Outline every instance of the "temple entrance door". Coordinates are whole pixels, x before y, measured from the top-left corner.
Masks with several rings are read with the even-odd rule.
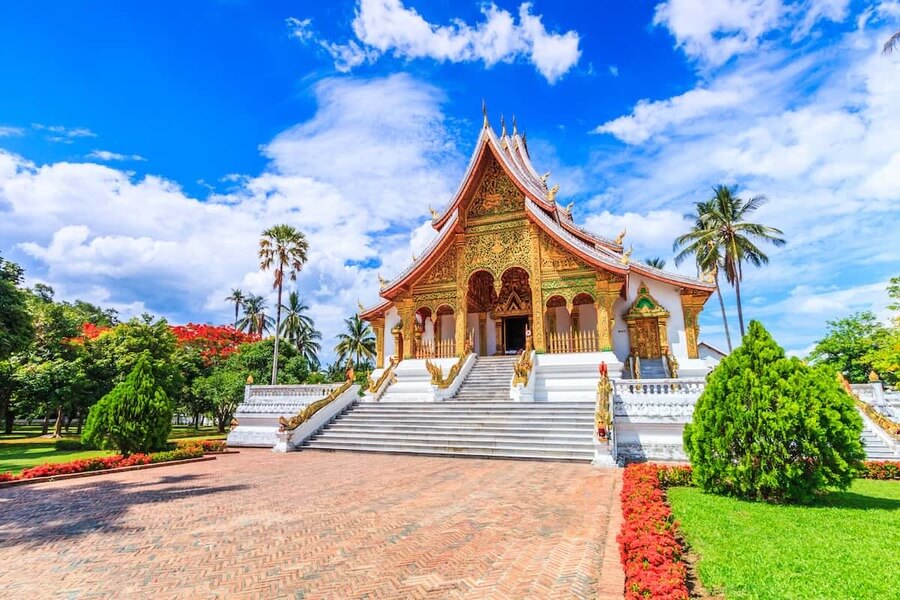
[[[635,320],[634,325],[634,330],[633,351],[642,359],[656,359],[661,357],[661,349],[659,335],[658,318],[640,318]]]
[[[526,341],[526,330],[528,323],[528,317],[508,317],[504,319],[504,326],[505,348],[508,353],[517,353],[525,349]]]

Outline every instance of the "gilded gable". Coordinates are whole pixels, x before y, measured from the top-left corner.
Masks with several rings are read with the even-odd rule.
[[[577,258],[570,252],[563,248],[552,240],[548,235],[542,232],[540,236],[541,267],[542,271],[551,273],[555,272],[576,270],[581,269],[591,269],[591,267]]]
[[[494,157],[490,157],[488,165],[483,175],[476,192],[467,212],[469,218],[492,216],[524,210],[524,196],[504,171],[502,167]]]

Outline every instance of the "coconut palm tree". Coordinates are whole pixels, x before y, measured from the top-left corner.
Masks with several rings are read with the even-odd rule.
[[[284,313],[284,318],[281,324],[280,334],[288,341],[306,358],[311,368],[317,369],[319,365],[317,354],[320,349],[320,344],[316,341],[321,339],[321,333],[317,331],[311,318],[305,314],[309,307],[302,301],[296,291],[292,291],[289,295],[287,304],[282,306]]]
[[[888,54],[892,53],[894,49],[900,45],[900,30],[896,31],[885,43],[882,50],[884,54]]]
[[[233,288],[230,295],[225,298],[225,302],[234,302],[234,326],[237,327],[239,316],[239,310],[245,299],[243,292],[237,288]]]
[[[356,314],[345,320],[346,331],[338,335],[338,343],[335,347],[335,353],[338,358],[338,363],[343,364],[352,359],[356,370],[360,370],[362,364],[367,362],[375,356],[375,339],[367,322],[360,319],[360,315]]]
[[[720,266],[724,272],[726,281],[735,288],[737,310],[741,335],[745,334],[740,288],[743,272],[743,264],[746,262],[758,267],[768,263],[768,256],[753,242],[768,242],[778,247],[786,243],[781,230],[760,224],[743,220],[768,200],[763,196],[756,196],[746,201],[736,196],[733,188],[723,185],[713,187],[715,195],[707,202],[697,204],[696,222],[692,230],[676,239],[673,248],[681,251],[676,257],[676,262],[690,254],[698,255],[707,272],[715,268],[717,273]]]
[[[262,336],[270,330],[274,320],[269,316],[265,314],[266,304],[265,297],[252,295],[245,297],[243,302],[244,314],[242,318],[238,321],[237,328],[242,331],[246,330],[248,333],[255,334]]]
[[[260,240],[258,255],[260,260],[260,267],[264,272],[274,268],[273,288],[277,289],[277,295],[275,328],[276,332],[280,332],[283,284],[286,270],[291,281],[296,281],[298,274],[307,260],[308,244],[304,234],[291,226],[283,224],[274,226],[264,231]],[[272,386],[277,383],[278,353],[280,335],[276,335],[273,352],[273,368],[271,382]]]
[[[654,257],[656,258],[651,258],[644,260],[644,263],[649,266],[659,269],[664,269],[665,267],[666,261],[660,257]]]

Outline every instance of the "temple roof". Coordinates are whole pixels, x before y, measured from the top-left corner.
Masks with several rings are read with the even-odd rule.
[[[504,124],[500,137],[495,133],[485,116],[484,123],[464,175],[457,190],[443,210],[433,213],[433,226],[438,233],[421,255],[382,287],[381,296],[387,300],[393,299],[407,284],[412,283],[428,270],[451,244],[458,224],[460,207],[470,190],[478,184],[478,169],[488,152],[495,157],[509,178],[524,195],[526,216],[558,243],[592,266],[626,276],[632,271],[651,279],[684,287],[701,294],[714,291],[716,284],[690,277],[657,269],[637,262],[631,263],[623,254],[623,248],[620,243],[586,230],[574,223],[570,209],[559,207],[555,198],[558,186],[548,188],[546,180],[550,173],[540,176],[532,163],[524,136],[520,135],[514,126],[512,134],[507,134]],[[374,316],[384,311],[385,304],[364,311],[363,317]]]

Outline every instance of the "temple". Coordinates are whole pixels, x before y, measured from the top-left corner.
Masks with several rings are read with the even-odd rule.
[[[679,364],[681,371],[706,371],[698,352],[698,315],[715,287],[714,283],[663,271],[630,259],[631,251],[623,249],[624,231],[614,239],[585,230],[574,222],[572,204],[561,206],[558,185],[548,186],[549,173],[540,176],[532,163],[525,137],[515,129],[497,135],[485,118],[466,172],[454,196],[440,212],[432,210],[432,224],[438,233],[428,248],[390,281],[382,281],[382,303],[360,314],[371,323],[377,338],[376,368],[384,368],[388,356],[401,360],[454,357],[462,353],[468,340],[477,356],[519,354],[526,349],[526,334],[531,332],[533,348],[539,354],[601,353],[608,364],[666,376]]]

